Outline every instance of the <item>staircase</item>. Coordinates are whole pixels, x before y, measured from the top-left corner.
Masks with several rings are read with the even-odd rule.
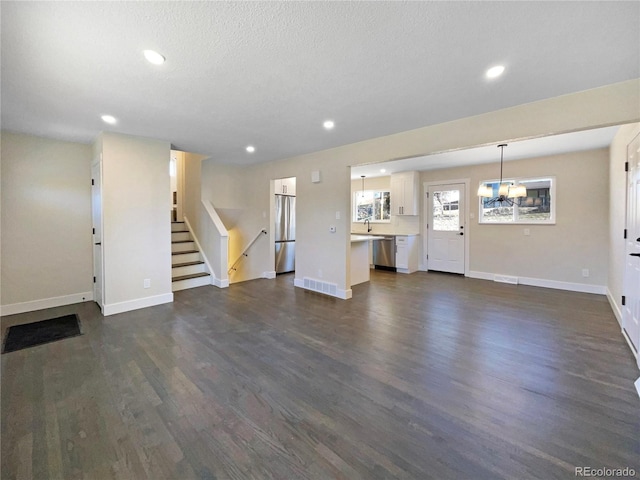
[[[207,268],[193,239],[184,222],[172,222],[171,226],[172,248],[172,291],[177,291],[207,285],[211,285],[211,275],[207,272]]]

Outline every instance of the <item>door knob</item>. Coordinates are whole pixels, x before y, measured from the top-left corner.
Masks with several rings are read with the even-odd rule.
[[[460,237],[461,236],[465,234],[462,232],[459,233]]]

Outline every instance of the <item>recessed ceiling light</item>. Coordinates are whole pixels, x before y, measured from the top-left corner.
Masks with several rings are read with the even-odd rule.
[[[381,174],[382,173],[385,173],[386,171],[386,169],[382,168],[384,169],[380,169]]]
[[[147,60],[151,63],[158,65],[160,65],[164,63],[166,59],[165,58],[165,57],[158,53],[152,50],[144,50],[144,55]]]
[[[249,153],[254,153],[255,151],[255,147],[250,145],[246,147],[246,151]]]
[[[334,121],[330,120],[326,120],[323,124],[323,126],[326,130],[330,130],[334,128],[335,124]]]
[[[486,72],[486,77],[489,78],[495,78],[499,76],[504,72],[505,68],[505,67],[501,65],[497,65],[488,69]]]
[[[110,124],[114,124],[117,122],[116,118],[111,115],[102,115],[101,118],[103,122]]]

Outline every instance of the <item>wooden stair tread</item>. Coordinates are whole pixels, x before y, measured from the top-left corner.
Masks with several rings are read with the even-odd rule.
[[[175,244],[180,243],[185,243],[194,242],[194,240],[176,240],[174,241],[171,242]]]
[[[175,224],[182,224],[186,223],[184,221],[180,222],[181,221],[173,221],[170,223]]]
[[[172,265],[172,268],[180,267],[197,265],[204,264],[204,261],[194,261],[190,262],[178,263]]]
[[[191,254],[194,253],[199,253],[199,251],[197,250],[185,250],[187,251],[172,252],[172,255]]]
[[[171,233],[189,233],[189,231],[187,230],[182,230],[178,231],[171,231]]]
[[[201,273],[197,273],[186,275],[180,276],[172,278],[172,282],[173,282],[195,278],[210,276],[210,274],[205,272],[199,272]]]

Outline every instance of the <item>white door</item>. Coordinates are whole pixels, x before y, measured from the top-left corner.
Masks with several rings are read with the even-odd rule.
[[[102,162],[98,161],[92,165],[92,212],[93,234],[93,258],[94,266],[93,270],[94,278],[94,301],[99,305],[102,311],[103,305],[103,257],[102,234],[102,201],[101,192]]]
[[[627,237],[625,253],[625,275],[623,287],[625,302],[623,309],[623,326],[636,352],[640,350],[640,134],[628,145],[628,162],[629,166],[627,187]]]
[[[427,227],[427,269],[438,271],[461,274],[465,274],[465,221],[466,217],[465,200],[465,184],[460,183],[444,185],[433,185],[428,187],[427,215],[426,221]]]

